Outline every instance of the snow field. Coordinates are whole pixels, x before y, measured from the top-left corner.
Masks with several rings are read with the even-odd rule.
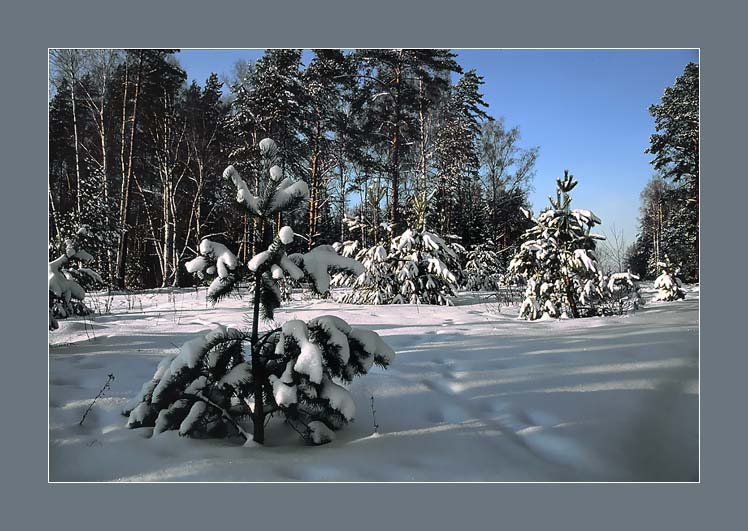
[[[375,330],[397,354],[388,371],[377,368],[349,385],[356,420],[337,433],[335,441],[322,447],[306,447],[295,432],[274,418],[266,429],[266,447],[243,447],[241,438],[222,440],[180,438],[175,431],[154,435],[151,428],[128,430],[120,409],[152,375],[162,356],[177,354],[183,344],[218,324],[245,329],[248,302],[230,298],[213,307],[205,303],[205,289],[157,291],[114,297],[111,315],[60,320],[60,330],[50,333],[50,481],[611,481],[656,480],[690,481],[698,479],[698,289],[687,288],[686,300],[651,304],[629,316],[529,322],[517,320],[517,307],[499,311],[477,294],[461,294],[453,307],[401,305],[387,306],[354,306],[319,300],[297,300],[276,311],[276,324],[333,313],[353,326]],[[116,378],[107,394],[98,400],[81,427],[80,418],[111,372]],[[372,395],[380,433],[373,434]],[[655,292],[643,290],[648,301]]]

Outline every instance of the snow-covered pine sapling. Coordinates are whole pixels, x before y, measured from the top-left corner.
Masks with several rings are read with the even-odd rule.
[[[655,280],[654,286],[658,291],[654,298],[655,301],[672,301],[685,298],[685,291],[682,287],[682,282],[677,276],[678,271],[671,263],[666,255],[664,262],[658,262],[662,272]]]
[[[450,305],[457,289],[456,271],[459,265],[455,251],[433,232],[408,229],[399,236],[393,239],[388,252],[383,245],[377,245],[359,252],[358,259],[364,263],[364,272],[357,277],[353,284],[353,289],[341,298],[342,302],[358,304],[423,304]]]
[[[644,302],[640,294],[639,277],[629,271],[625,272],[614,273],[609,276],[607,283],[607,293],[610,304],[613,308],[614,313],[621,315],[633,310],[637,310]]]
[[[155,435],[168,430],[178,430],[181,435],[197,437],[235,435],[258,442],[257,434],[245,428],[244,419],[251,416],[255,429],[259,411],[264,417],[278,413],[309,443],[322,444],[333,440],[335,432],[355,418],[356,410],[352,395],[339,382],[351,382],[354,377],[368,373],[373,364],[386,368],[394,357],[394,353],[375,332],[354,328],[335,316],[321,316],[307,322],[296,320],[287,321],[282,327],[261,334],[254,345],[247,333],[221,326],[185,343],[178,354],[164,357],[152,377],[122,412],[129,417],[128,428],[153,427]],[[245,359],[244,348],[245,343],[256,357]],[[263,391],[262,406],[255,401],[258,387]],[[253,370],[259,366],[263,371]]]
[[[602,221],[590,211],[583,209],[571,209],[570,192],[578,183],[566,170],[563,179],[557,179],[557,199],[549,198],[551,206],[536,217],[523,210],[533,225],[523,235],[524,241],[510,263],[510,273],[526,282],[525,299],[520,309],[520,317],[532,320],[543,316],[554,317],[581,317],[597,314],[595,294],[601,291],[603,276],[595,256],[595,241],[605,237],[589,232]]]
[[[296,281],[308,276],[318,292],[329,290],[330,271],[336,269],[362,270],[361,264],[349,258],[339,257],[331,247],[316,248],[303,255],[287,256],[285,248],[293,242],[295,234],[289,226],[280,228],[265,250],[256,254],[244,267],[224,246],[205,240],[200,244],[201,255],[188,263],[187,268],[195,273],[219,275],[208,295],[214,302],[228,293],[239,278],[246,275],[253,283],[251,332],[242,332],[221,326],[203,336],[185,343],[178,355],[163,359],[154,375],[124,412],[129,418],[128,427],[154,426],[154,433],[177,428],[182,435],[221,435],[232,432],[263,444],[266,417],[278,412],[283,414],[287,423],[311,443],[321,444],[332,440],[334,431],[353,419],[355,409],[352,397],[337,381],[350,382],[355,376],[364,374],[375,364],[386,368],[395,354],[375,332],[354,328],[335,316],[319,317],[308,322],[293,319],[279,328],[259,333],[260,318],[271,319],[282,302],[278,283],[288,276]],[[268,178],[255,195],[233,166],[227,168],[223,175],[237,190],[237,203],[258,221],[261,236],[268,234],[277,214],[296,207],[306,199],[308,192],[304,181],[291,184],[276,164],[277,148],[273,140],[265,139],[259,145]],[[242,423],[245,416],[250,416],[253,428],[250,435]]]
[[[392,303],[451,305],[457,290],[458,261],[456,253],[444,240],[434,233],[425,230],[421,231],[408,229],[402,235],[392,240],[390,257],[394,262],[394,272],[396,281],[400,284],[399,292],[395,296]]]
[[[65,250],[58,258],[48,263],[49,312],[49,331],[58,328],[57,319],[65,318],[71,315],[87,315],[93,312],[83,303],[86,294],[86,289],[104,284],[103,280],[98,273],[81,265],[93,261],[93,257],[85,248],[86,240],[94,236],[88,227],[84,226],[77,231],[75,236],[64,241]],[[75,261],[78,265],[74,266]]]
[[[375,332],[354,328],[335,316],[323,316],[306,322],[298,320],[287,321],[282,327],[260,334],[258,325],[261,314],[269,319],[281,304],[277,283],[286,274],[299,279],[304,273],[285,255],[285,247],[293,241],[293,231],[288,227],[282,227],[267,250],[254,256],[246,266],[255,277],[252,329],[250,334],[221,326],[203,336],[184,343],[178,355],[164,358],[150,382],[146,382],[138,396],[123,412],[129,416],[128,427],[154,426],[154,433],[178,429],[180,434],[196,436],[236,434],[263,444],[266,416],[281,412],[288,424],[310,443],[322,444],[332,440],[335,432],[354,418],[355,406],[350,393],[335,381],[350,382],[356,376],[364,374],[375,364],[387,368],[395,354]],[[250,435],[241,420],[249,415],[254,426]],[[245,359],[242,345],[248,343],[250,359]]]
[[[165,356],[159,364],[151,380],[144,383],[140,391],[123,409],[123,414],[128,416],[127,428],[154,427],[154,435],[169,430],[179,430],[180,435],[203,436],[225,436],[230,428],[247,438],[238,420],[250,412],[245,401],[250,394],[252,381],[251,366],[244,360],[243,345],[246,336],[243,332],[220,325],[207,333],[183,344],[178,354]]]
[[[366,374],[374,364],[386,368],[394,358],[394,353],[378,334],[369,330],[354,328],[343,320],[334,316],[321,316],[306,322],[295,320],[286,322],[278,333],[273,335],[265,345],[261,357],[268,360],[266,367],[272,390],[272,404],[285,413],[286,421],[309,442],[319,444],[333,440],[333,431],[342,427],[355,417],[355,404],[348,390],[334,381],[351,382],[355,376]]]
[[[463,266],[466,262],[468,252],[466,248],[459,242],[462,238],[456,235],[449,235],[446,237],[448,248],[453,252],[444,254],[444,260],[447,267],[453,274],[455,278],[455,288],[461,288],[465,285],[467,278]]]
[[[464,283],[464,289],[471,291],[497,291],[501,283],[503,271],[501,264],[500,255],[497,247],[492,240],[487,240],[476,245],[467,253],[467,260],[464,269],[465,282]]]
[[[341,297],[341,302],[357,304],[389,304],[397,292],[397,286],[393,279],[392,264],[388,259],[388,253],[384,245],[378,244],[366,249],[360,250],[356,257],[364,265],[364,271],[349,284],[353,289]]]

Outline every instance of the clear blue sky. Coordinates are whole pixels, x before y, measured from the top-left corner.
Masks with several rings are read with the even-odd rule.
[[[508,126],[520,126],[522,146],[540,146],[531,200],[536,213],[548,204],[547,197],[555,191],[555,179],[567,169],[578,178],[579,184],[573,194],[573,206],[593,210],[603,221],[602,230],[608,230],[614,224],[630,243],[636,235],[640,192],[652,174],[649,155],[644,153],[654,129],[654,122],[648,111],[649,105],[659,102],[665,88],[673,84],[689,61],[698,62],[698,50],[455,50],[460,64],[466,70],[473,68],[484,77],[483,91],[491,115],[505,118]],[[196,79],[201,85],[211,72],[228,75],[237,59],[256,59],[262,55],[262,50],[182,50],[177,57],[191,80]]]

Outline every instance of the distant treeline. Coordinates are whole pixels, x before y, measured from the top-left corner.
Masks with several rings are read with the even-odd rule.
[[[99,237],[100,249],[95,249],[100,272],[114,286],[135,288],[192,283],[180,265],[194,256],[202,237],[225,242],[245,262],[253,255],[257,227],[234,207],[234,200],[221,178],[224,168],[232,163],[250,183],[258,173],[259,154],[255,146],[263,137],[272,137],[279,145],[285,179],[306,181],[310,190],[309,204],[275,223],[291,223],[307,240],[295,245],[305,247],[357,238],[366,246],[413,227],[434,230],[468,248],[489,239],[510,255],[527,223],[519,207],[527,205],[538,147],[521,147],[519,129],[489,115],[481,93],[482,77],[475,70],[463,71],[450,50],[313,50],[305,65],[301,49],[269,50],[256,62],[239,62],[227,80],[212,73],[202,86],[188,79],[173,50],[53,50],[50,55],[52,84],[49,105],[49,174],[50,256],[57,256],[60,243],[81,225],[88,225]]]

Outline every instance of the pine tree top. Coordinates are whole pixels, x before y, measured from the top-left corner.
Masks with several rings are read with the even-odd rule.
[[[283,178],[283,170],[278,164],[279,160],[277,144],[270,138],[261,139],[258,147],[261,156],[264,179],[256,179],[258,186],[254,193],[233,165],[229,165],[223,172],[223,178],[232,184],[236,190],[236,202],[240,204],[246,212],[255,217],[267,219],[280,212],[287,212],[297,208],[309,199],[309,192],[308,185],[302,180],[293,182],[288,178]]]

